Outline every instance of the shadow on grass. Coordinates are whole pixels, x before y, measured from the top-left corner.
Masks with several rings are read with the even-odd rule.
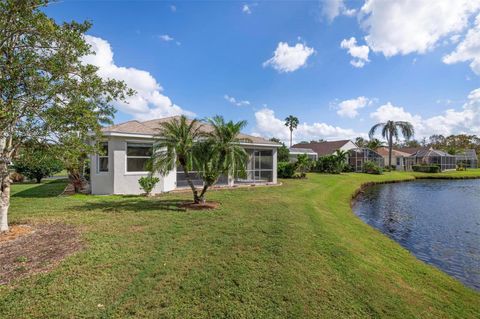
[[[87,202],[83,205],[74,207],[72,208],[82,211],[88,211],[97,210],[105,212],[117,213],[128,212],[160,211],[186,212],[186,208],[180,207],[183,204],[189,203],[192,201],[182,200],[158,200],[154,199],[150,200],[134,198],[125,198],[125,199],[113,201],[107,200],[103,201]]]
[[[12,185],[12,197],[31,198],[40,198],[55,197],[61,195],[67,185],[68,181],[64,179],[57,179],[59,180],[54,180],[43,182],[39,184],[35,183],[20,183]]]

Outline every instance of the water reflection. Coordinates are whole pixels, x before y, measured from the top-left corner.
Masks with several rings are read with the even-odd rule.
[[[436,266],[471,287],[480,290],[480,180],[444,181],[427,180],[404,183],[377,185],[366,190],[354,206],[354,211],[362,220],[375,227],[408,249],[420,259]]]

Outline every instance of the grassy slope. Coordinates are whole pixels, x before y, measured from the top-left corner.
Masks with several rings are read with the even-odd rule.
[[[66,260],[51,273],[34,276],[16,283],[11,287],[0,287],[0,317],[86,317],[180,317],[184,318],[207,317],[237,318],[310,317],[336,318],[340,317],[455,318],[479,318],[480,295],[440,271],[417,260],[397,244],[365,224],[352,213],[349,204],[350,196],[363,182],[413,178],[410,173],[391,173],[380,176],[349,174],[338,176],[311,174],[308,180],[285,181],[281,187],[239,189],[210,192],[210,199],[220,201],[223,206],[218,210],[207,212],[190,212],[174,211],[167,200],[186,199],[190,194],[174,194],[152,199],[136,197],[102,196],[51,197],[47,194],[57,194],[64,184],[57,181],[41,185],[18,185],[14,187],[15,195],[12,200],[11,218],[13,222],[57,220],[77,224],[83,231],[88,248]],[[479,170],[464,173],[448,172],[445,176],[480,176]]]

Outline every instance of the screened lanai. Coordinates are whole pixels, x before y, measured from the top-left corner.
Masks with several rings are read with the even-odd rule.
[[[467,168],[477,168],[478,166],[478,160],[477,155],[474,149],[470,149],[463,152],[455,155],[457,165],[462,165]]]
[[[443,151],[431,149],[424,149],[418,151],[409,158],[413,165],[438,165],[441,171],[452,169],[456,169],[456,157],[447,153]]]
[[[235,179],[235,183],[249,183],[247,184],[256,183],[269,183],[273,181],[273,168],[274,164],[273,151],[270,149],[245,149],[245,150],[249,156],[249,158],[246,169],[247,177],[239,177]]]
[[[381,155],[374,151],[368,148],[356,148],[348,151],[348,164],[352,167],[355,172],[361,172],[363,169],[363,164],[367,161],[371,161],[375,163],[380,167],[384,167],[384,159]]]

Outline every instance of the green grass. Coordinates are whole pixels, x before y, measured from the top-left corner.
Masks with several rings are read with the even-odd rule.
[[[364,223],[352,213],[349,204],[353,192],[364,182],[411,179],[418,174],[394,172],[378,176],[359,174],[326,175],[310,174],[307,180],[285,180],[283,186],[213,191],[208,194],[209,199],[221,202],[221,208],[214,211],[183,211],[174,209],[176,201],[190,198],[190,194],[172,194],[154,198],[127,196],[89,196],[57,197],[65,185],[63,181],[53,181],[39,185],[25,184],[14,185],[10,218],[12,222],[61,221],[76,225],[81,229],[86,245],[84,250],[68,258],[49,273],[35,275],[0,288],[0,318],[62,318],[85,317],[120,318],[134,317],[163,318],[389,318],[479,318],[480,295],[437,269],[418,260],[398,244]],[[443,177],[480,177],[480,169],[471,171],[442,173]]]

